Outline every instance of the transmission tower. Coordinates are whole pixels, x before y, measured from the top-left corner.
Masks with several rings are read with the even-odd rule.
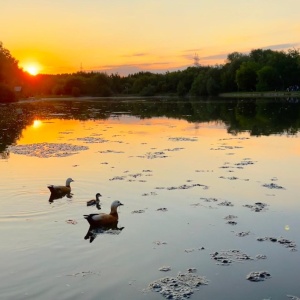
[[[194,60],[194,65],[195,67],[199,67],[200,65],[199,60],[200,60],[198,55],[196,52],[193,58]]]

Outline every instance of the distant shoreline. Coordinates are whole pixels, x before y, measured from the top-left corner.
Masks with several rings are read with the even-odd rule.
[[[219,94],[219,97],[226,98],[242,98],[240,97],[249,98],[268,98],[272,97],[272,98],[293,97],[300,97],[300,91],[293,92],[281,91],[274,91],[272,92],[239,92],[223,93]]]
[[[70,96],[52,97],[31,97],[27,99],[21,99],[16,102],[25,102],[48,101],[58,101],[56,100],[70,101],[79,100],[77,101],[92,100],[109,100],[113,99],[120,100],[138,100],[159,99],[163,98],[174,99],[178,99],[178,96],[163,95],[159,95],[148,97],[135,95],[129,96],[131,95],[119,95],[115,96],[106,97],[88,96],[84,96],[74,97]],[[271,92],[238,92],[222,93],[214,97],[217,98],[300,98],[300,91],[292,92],[276,91]],[[189,98],[195,98],[193,97],[186,97]]]

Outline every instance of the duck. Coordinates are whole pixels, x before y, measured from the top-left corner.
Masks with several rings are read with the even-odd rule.
[[[100,201],[99,197],[103,196],[99,193],[97,193],[95,197],[97,198],[95,199],[94,199],[87,201],[87,206],[89,206],[96,205],[98,209],[101,209]]]
[[[71,188],[70,183],[75,181],[71,178],[67,178],[65,186],[61,185],[62,186],[56,185],[49,185],[48,188],[49,189],[51,193],[58,195],[62,194],[70,194],[71,190]]]
[[[118,200],[116,200],[112,202],[111,206],[111,210],[109,214],[104,213],[84,215],[84,218],[89,222],[90,226],[98,228],[101,227],[112,227],[117,225],[118,221],[118,214],[117,209],[118,207],[124,205]]]

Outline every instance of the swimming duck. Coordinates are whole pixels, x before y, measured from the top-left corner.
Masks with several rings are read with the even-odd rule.
[[[99,193],[96,194],[96,199],[94,199],[87,201],[87,206],[89,206],[96,205],[98,209],[101,209],[100,201],[99,197],[103,196]]]
[[[70,183],[74,181],[72,178],[68,178],[66,181],[66,185],[65,186],[61,186],[49,185],[48,188],[49,189],[51,193],[53,193],[57,195],[64,194],[70,194],[71,190],[71,188]]]
[[[98,214],[94,214],[84,215],[84,218],[88,221],[91,226],[96,227],[109,227],[114,225],[117,224],[118,220],[118,215],[117,208],[122,205],[123,205],[119,200],[115,200],[117,201],[112,202],[111,207],[111,212],[108,214],[102,213]]]

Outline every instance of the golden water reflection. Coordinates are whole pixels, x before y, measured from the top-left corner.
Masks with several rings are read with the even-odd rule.
[[[296,262],[299,255],[272,243],[256,241],[257,237],[282,236],[299,244],[299,228],[298,170],[294,167],[300,164],[300,143],[298,134],[291,136],[275,134],[267,136],[253,136],[247,131],[234,134],[228,133],[228,127],[222,121],[214,121],[194,123],[186,120],[161,117],[141,118],[126,114],[104,119],[67,119],[55,117],[40,118],[42,125],[34,128],[32,119],[16,137],[16,146],[24,146],[24,149],[10,149],[9,158],[0,162],[5,172],[0,172],[2,191],[0,219],[2,223],[1,238],[7,242],[0,250],[1,256],[11,255],[11,259],[4,261],[4,269],[31,271],[26,277],[13,273],[1,279],[10,287],[11,280],[24,287],[37,283],[34,287],[41,295],[49,286],[48,276],[57,280],[50,289],[56,291],[57,286],[69,284],[66,278],[57,274],[72,274],[88,270],[112,270],[96,287],[93,280],[86,280],[86,292],[96,290],[97,294],[110,289],[112,280],[117,277],[116,284],[138,278],[139,286],[146,287],[150,281],[159,276],[158,269],[165,262],[170,264],[175,273],[193,267],[211,280],[211,289],[204,290],[207,299],[221,299],[223,291],[238,284],[242,287],[235,295],[237,300],[243,298],[246,290],[249,295],[257,291],[256,299],[267,297],[265,293],[255,289],[246,281],[245,276],[260,263],[263,268],[272,270],[272,276],[284,276],[288,278],[300,278]],[[104,211],[108,210],[112,200],[119,199],[127,205],[120,212],[120,225],[126,227],[126,232],[119,225],[109,230],[90,228],[83,216],[87,214],[99,213],[98,207],[85,205],[98,192],[102,192],[101,205]],[[260,261],[255,260],[241,263],[235,273],[217,265],[210,257],[209,252],[240,248],[249,255],[264,254],[268,256],[268,260]],[[73,200],[66,197],[54,199],[50,206],[48,184],[62,182],[70,176],[76,181],[72,186]],[[272,291],[284,287],[285,294],[298,287],[296,283],[290,288],[288,281],[282,280],[280,288],[270,280]],[[266,203],[265,210],[256,212],[248,208],[256,202]],[[44,264],[47,257],[47,277],[42,268],[32,268],[32,264]],[[236,226],[228,224],[224,218],[235,215]],[[36,282],[34,278],[42,278],[46,283]],[[11,232],[20,233],[17,240]],[[139,257],[139,264],[132,263]],[[218,290],[220,295],[211,295]],[[139,294],[131,299],[140,299]],[[34,155],[36,150],[40,151],[38,155]],[[34,146],[43,143],[43,147]]]
[[[37,128],[41,126],[42,126],[42,121],[37,119],[35,119],[32,126],[33,128]]]

